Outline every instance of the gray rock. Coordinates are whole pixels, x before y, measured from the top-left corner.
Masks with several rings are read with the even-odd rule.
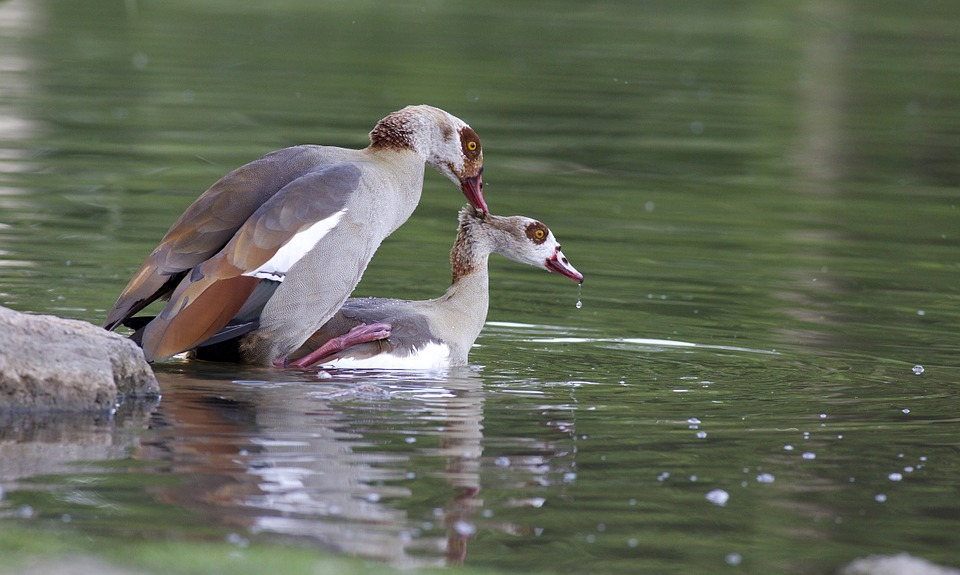
[[[140,348],[128,339],[86,322],[46,315],[27,314],[0,307],[0,410],[111,410],[126,397],[148,397],[160,395],[159,385]]]

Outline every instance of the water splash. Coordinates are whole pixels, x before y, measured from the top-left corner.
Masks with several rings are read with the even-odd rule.
[[[578,298],[576,304],[576,308],[581,310],[582,306],[582,283],[578,285]]]

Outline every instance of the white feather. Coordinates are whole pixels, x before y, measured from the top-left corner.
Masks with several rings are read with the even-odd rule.
[[[365,369],[395,369],[430,370],[448,367],[450,350],[446,344],[431,342],[416,350],[411,355],[401,356],[384,353],[366,359],[342,358],[316,366],[324,368]]]
[[[347,209],[343,209],[328,217],[313,224],[306,229],[296,234],[278,249],[276,253],[266,262],[257,268],[242,275],[277,281],[283,281],[284,276],[294,264],[315,247],[318,242],[334,228],[335,228]]]

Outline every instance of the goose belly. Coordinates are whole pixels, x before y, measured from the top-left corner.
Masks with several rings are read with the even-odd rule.
[[[431,342],[409,353],[382,353],[368,358],[342,357],[316,366],[323,368],[350,369],[396,369],[427,370],[443,368],[449,366],[450,350],[446,344]]]

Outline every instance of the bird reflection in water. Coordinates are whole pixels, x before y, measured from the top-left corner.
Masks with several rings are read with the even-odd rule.
[[[188,508],[207,520],[257,533],[279,534],[309,541],[332,551],[385,561],[397,567],[463,563],[469,538],[476,532],[471,519],[479,506],[483,402],[481,379],[467,368],[439,379],[422,378],[360,379],[335,377],[322,383],[292,381],[246,383],[213,379],[185,371],[199,369],[195,363],[178,372],[176,365],[158,372],[165,396],[151,423],[155,431],[138,452],[141,459],[168,462],[161,470],[184,480],[155,494],[164,502]],[[445,502],[413,518],[406,510],[431,495],[413,492],[441,477],[450,488]],[[432,536],[442,524],[444,532]]]

